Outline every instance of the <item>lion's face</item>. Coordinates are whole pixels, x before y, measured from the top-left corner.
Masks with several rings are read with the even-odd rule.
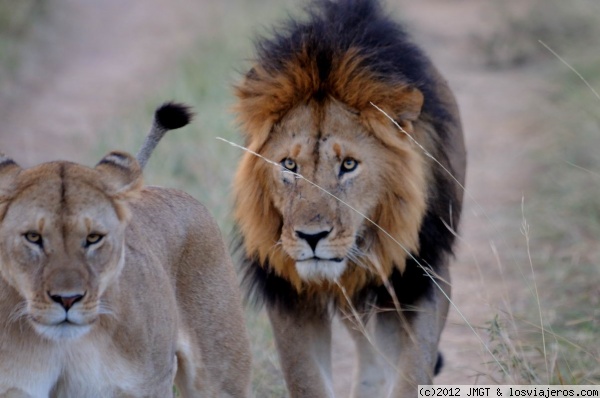
[[[127,208],[113,197],[115,193],[109,189],[107,174],[102,169],[115,168],[106,162],[94,169],[63,162],[55,162],[16,172],[7,199],[3,203],[0,231],[0,276],[16,290],[24,300],[22,308],[15,309],[14,317],[24,316],[39,334],[52,340],[76,338],[88,332],[101,313],[110,313],[110,304],[103,300],[103,294],[115,280],[123,265],[124,232],[127,225]],[[118,155],[108,155],[120,162],[129,159]]]
[[[279,274],[284,275],[294,283],[321,281],[334,281],[356,277],[356,272],[348,273],[349,269],[360,270],[361,278],[380,277],[388,275],[393,266],[403,267],[407,251],[417,248],[417,236],[424,209],[424,175],[422,158],[415,153],[407,139],[399,134],[389,122],[364,123],[363,115],[330,98],[323,102],[314,101],[294,107],[272,128],[265,143],[256,149],[261,155],[280,164],[277,168],[247,153],[236,178],[237,200],[236,217],[241,228],[247,253],[269,261]],[[396,246],[368,218],[395,236],[402,245]]]
[[[302,106],[293,110],[275,127],[272,138],[266,145],[263,154],[270,159],[281,161],[281,169],[272,168],[272,201],[282,217],[281,247],[295,262],[296,269],[302,280],[336,280],[342,275],[350,258],[360,263],[361,253],[367,253],[369,244],[364,227],[370,227],[360,214],[369,215],[373,213],[383,185],[383,165],[375,160],[382,151],[381,144],[358,123],[358,117],[338,104],[330,102],[318,116],[316,107]],[[288,171],[300,174],[311,182],[299,178]]]

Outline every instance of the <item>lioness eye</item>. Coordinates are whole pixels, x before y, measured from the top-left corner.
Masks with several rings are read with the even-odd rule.
[[[351,172],[351,171],[355,170],[358,165],[358,161],[354,159],[350,158],[347,158],[342,161],[340,172],[343,173]]]
[[[86,239],[86,246],[92,245],[97,243],[101,241],[103,237],[103,235],[92,233],[93,234],[89,234]]]
[[[35,232],[28,232],[24,234],[25,239],[29,242],[38,245],[42,246],[42,238],[40,234]]]
[[[289,158],[286,158],[281,161],[282,166],[290,171],[295,172],[297,171],[297,165],[295,161]]]

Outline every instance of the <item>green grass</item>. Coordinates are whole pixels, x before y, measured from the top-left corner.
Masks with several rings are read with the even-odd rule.
[[[580,78],[537,42],[541,39],[563,58],[568,59],[572,65],[596,90],[600,90],[600,60],[597,40],[600,23],[600,5],[591,1],[569,2],[537,0],[530,3],[530,10],[517,15],[506,12],[505,27],[481,42],[480,50],[491,67],[516,66],[523,63],[533,63],[554,89],[550,96],[531,106],[530,112],[537,121],[537,131],[532,131],[539,144],[530,156],[535,170],[525,208],[525,215],[530,226],[530,246],[538,291],[538,296],[531,290],[519,298],[530,300],[513,314],[502,314],[490,322],[488,329],[493,348],[514,379],[523,383],[564,384],[600,384],[600,244],[600,155],[600,100]],[[524,261],[520,275],[513,275],[522,283],[531,287],[533,283],[529,264]],[[516,234],[507,239],[514,242],[523,241],[523,237]],[[544,334],[540,325],[540,307],[544,326]]]
[[[234,102],[232,85],[241,78],[241,72],[250,65],[247,61],[252,55],[252,38],[275,18],[284,15],[285,4],[264,2],[240,2],[235,7],[235,13],[216,16],[214,30],[210,37],[200,38],[193,51],[182,62],[175,79],[155,98],[148,99],[142,112],[120,121],[103,133],[101,142],[93,151],[92,158],[99,158],[104,152],[116,148],[136,153],[150,125],[153,111],[162,102],[170,99],[187,103],[192,106],[196,115],[193,123],[185,128],[171,133],[165,137],[150,160],[145,173],[147,183],[184,189],[206,205],[211,211],[224,231],[230,230],[230,188],[232,179],[241,151],[215,138],[220,137],[240,143],[242,139],[238,132],[231,109]]]
[[[16,1],[6,0],[0,0],[0,82],[9,75],[15,71],[18,66],[18,53],[20,46],[26,39],[34,23],[43,15],[45,8],[45,4],[40,0],[20,0]]]
[[[473,42],[486,65],[497,68],[512,67],[550,58],[547,50],[539,44],[539,40],[543,41],[555,50],[561,53],[566,51],[577,52],[582,52],[595,44],[598,32],[597,17],[600,13],[600,4],[594,0],[579,0],[573,1],[551,0],[533,0],[510,3],[500,2],[493,2],[489,4],[490,14],[502,16],[498,20],[490,19],[491,28],[487,34],[473,37]]]
[[[540,172],[535,182],[536,198],[532,204],[534,221],[538,226],[533,248],[547,253],[547,259],[539,274],[539,284],[545,288],[541,294],[542,307],[548,315],[548,325],[561,339],[549,339],[561,355],[553,379],[567,379],[572,383],[586,384],[600,383],[600,305],[600,247],[598,243],[600,232],[600,160],[597,153],[600,143],[600,102],[586,86],[569,71],[563,71],[559,91],[552,106],[557,111],[546,119],[546,128],[552,139],[534,155],[538,161]],[[600,87],[600,58],[592,58],[574,67],[587,78],[592,86]]]

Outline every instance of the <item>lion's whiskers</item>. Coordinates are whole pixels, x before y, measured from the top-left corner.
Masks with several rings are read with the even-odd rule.
[[[367,257],[363,251],[358,247],[355,245],[353,245],[347,254],[348,259],[354,264],[360,268],[367,270],[370,270],[370,267],[365,263],[363,259]]]
[[[27,301],[20,301],[12,310],[9,314],[7,320],[7,324],[18,323],[20,333],[23,334],[26,323],[31,317],[31,316],[27,310]]]
[[[15,306],[9,314],[7,320],[9,324],[12,323],[22,320],[23,318],[27,318],[28,314],[27,309],[27,302],[25,301],[21,301]]]
[[[99,304],[98,305],[98,315],[107,315],[113,318],[117,318],[115,312],[111,306],[108,302],[104,300],[100,300]]]
[[[275,254],[278,250],[279,251],[283,253],[283,244],[281,240],[281,239],[274,244],[273,244],[269,250],[270,255],[271,254]]]

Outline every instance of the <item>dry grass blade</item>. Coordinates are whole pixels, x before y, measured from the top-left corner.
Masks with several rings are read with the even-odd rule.
[[[343,296],[347,301],[352,314],[351,313],[352,318],[351,322],[357,326],[357,330],[361,332],[365,337],[369,343],[376,351],[397,373],[398,371],[397,365],[388,360],[388,359],[379,349],[369,334],[365,324],[362,320],[362,318],[356,309],[352,304],[350,297],[348,296],[345,288],[337,280],[335,283],[342,292]]]
[[[529,234],[529,226],[525,218],[524,205],[524,196],[521,203],[522,219],[522,227],[521,231],[525,237],[526,242],[527,254],[532,276],[535,295],[536,300],[539,313],[540,324],[541,330],[542,344],[545,366],[546,366],[547,380],[550,380],[550,374],[547,355],[545,337],[545,333],[541,306],[535,275],[532,258],[531,256]]]
[[[594,172],[594,171],[580,166],[571,162],[565,160],[565,163],[573,167],[590,174],[591,175],[597,178],[600,178],[600,173]]]
[[[600,95],[590,84],[580,73],[565,60],[559,55],[551,48],[545,43],[541,40],[537,41],[543,46],[557,58],[580,78],[592,92],[596,97],[599,101],[600,99]]]

